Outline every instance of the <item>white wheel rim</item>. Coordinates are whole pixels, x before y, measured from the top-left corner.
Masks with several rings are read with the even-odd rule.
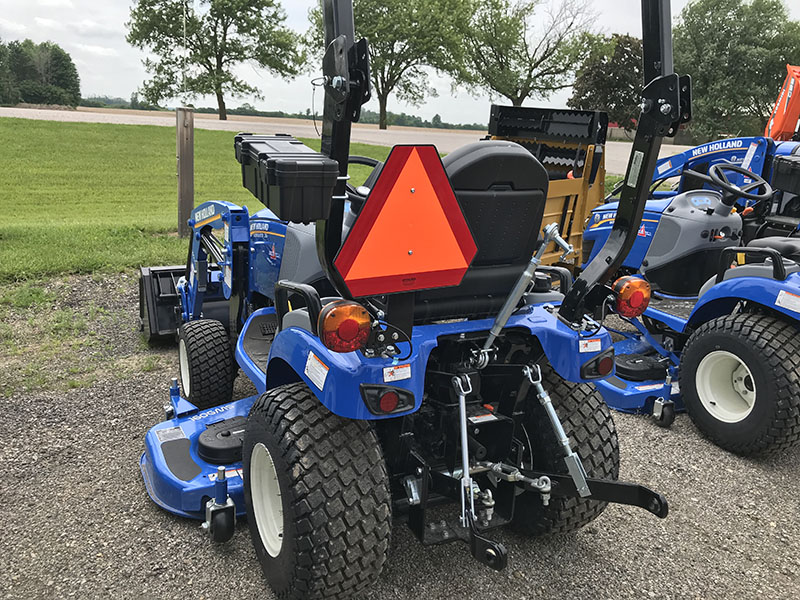
[[[184,394],[187,398],[190,394],[190,382],[188,356],[185,342],[182,338],[179,342],[179,360],[181,384],[183,389]]]
[[[703,406],[715,419],[727,423],[739,423],[750,415],[756,402],[755,381],[749,368],[737,355],[726,351],[714,351],[705,356],[698,366],[696,374],[696,387],[699,399]]]
[[[252,448],[250,464],[250,485],[253,510],[257,527],[263,546],[271,557],[276,558],[281,551],[283,539],[283,515],[281,493],[277,472],[272,458],[268,450],[262,443],[258,443]]]

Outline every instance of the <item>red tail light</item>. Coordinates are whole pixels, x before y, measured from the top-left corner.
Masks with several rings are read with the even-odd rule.
[[[612,289],[616,297],[615,312],[622,317],[631,318],[637,317],[643,314],[649,304],[651,293],[651,289],[649,283],[640,277],[632,276],[618,278],[613,284]]]
[[[325,305],[319,315],[318,328],[320,339],[326,347],[335,352],[342,353],[352,352],[361,348],[366,344],[370,333],[371,319],[369,314],[364,307],[354,301],[340,300]]]
[[[385,413],[390,413],[394,411],[397,407],[399,403],[399,397],[397,393],[393,391],[387,391],[380,397],[379,406],[380,410]]]

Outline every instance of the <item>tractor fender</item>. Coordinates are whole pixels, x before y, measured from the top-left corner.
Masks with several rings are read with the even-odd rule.
[[[367,420],[393,418],[415,412],[420,408],[423,396],[426,364],[431,350],[436,344],[416,346],[412,356],[402,361],[379,358],[365,358],[361,352],[335,353],[324,346],[318,337],[299,327],[291,327],[281,331],[276,335],[270,350],[266,374],[256,385],[260,392],[295,381],[303,381],[326,408],[333,413],[344,418]],[[414,406],[411,410],[387,415],[375,415],[369,411],[361,395],[361,384],[385,385],[410,391],[414,397]]]
[[[568,381],[583,383],[594,381],[581,376],[581,367],[613,346],[611,335],[603,326],[590,334],[576,331],[560,319],[552,312],[542,307],[534,307],[532,311],[522,319],[513,316],[507,327],[523,326],[538,340],[548,360],[558,375]]]
[[[760,305],[772,312],[779,313],[796,323],[800,318],[800,274],[794,273],[788,276],[786,280],[782,281],[765,277],[741,277],[729,279],[715,285],[702,295],[688,319],[687,327],[695,328],[711,320],[731,313],[738,302],[745,301]]]
[[[236,354],[239,364],[261,393],[278,386],[302,380],[329,411],[346,418],[372,420],[397,417],[416,412],[422,404],[427,363],[440,337],[490,331],[492,319],[485,319],[415,326],[412,336],[413,351],[404,359],[366,358],[361,352],[337,353],[331,351],[312,333],[299,327],[289,327],[280,331],[272,343],[265,373],[249,360],[241,347],[244,334],[240,336]],[[611,335],[602,327],[589,335],[575,331],[544,306],[535,306],[511,317],[505,329],[522,331],[537,339],[549,363],[562,378],[575,382],[592,381],[581,376],[581,367],[612,347]],[[385,385],[405,389],[414,395],[414,407],[408,411],[389,415],[375,415],[369,411],[361,395],[361,384]],[[275,311],[271,308],[259,311]]]

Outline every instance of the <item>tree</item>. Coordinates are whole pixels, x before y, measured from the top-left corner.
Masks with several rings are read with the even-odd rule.
[[[472,0],[354,0],[354,16],[356,35],[367,39],[370,46],[371,83],[379,106],[379,129],[386,129],[388,125],[387,113],[388,99],[393,93],[398,99],[413,105],[419,105],[428,97],[436,96],[438,91],[430,85],[428,67],[440,72],[453,72],[459,64],[462,41],[458,23],[460,15],[469,14]],[[312,24],[308,37],[309,43],[315,50],[323,46],[321,11],[317,7],[308,13]]]
[[[485,89],[490,93],[505,97],[517,107],[530,97],[548,98],[554,91],[569,87],[576,63],[580,61],[583,50],[581,45],[582,33],[588,30],[592,16],[588,0],[560,0],[558,4],[551,4],[543,0],[476,0],[477,5],[471,16],[463,21],[464,50],[466,54],[463,67],[455,72],[456,78],[463,83]]]
[[[37,44],[28,39],[21,42],[10,42],[7,49],[8,68],[13,82],[12,87],[19,91],[15,100],[32,103],[77,106],[80,101],[80,79],[76,68],[69,54],[56,44],[49,42]]]
[[[683,9],[674,33],[676,71],[693,77],[693,117],[692,129],[707,138],[716,138],[720,133],[741,134],[757,134],[764,129],[786,73],[786,62],[796,62],[800,53],[800,23],[790,20],[783,0],[694,0]]]
[[[250,62],[279,77],[290,78],[297,74],[305,59],[299,47],[299,36],[284,26],[286,15],[277,0],[200,0],[194,3],[187,0],[138,0],[132,8],[127,41],[134,46],[155,55],[155,59],[145,59],[144,64],[152,78],[144,84],[142,92],[147,101],[153,103],[185,93],[189,96],[214,95],[217,101],[220,120],[227,119],[225,96],[241,97],[245,94],[263,98],[258,89],[237,76],[233,71],[238,64]],[[184,13],[186,35],[184,49]],[[195,3],[201,7],[195,11]]]
[[[572,108],[584,110],[602,110],[608,113],[610,121],[614,122],[627,131],[634,130],[640,111],[640,96],[643,85],[643,49],[641,40],[628,35],[614,34],[610,37],[589,35],[585,39],[588,49],[588,55],[579,69],[573,88],[573,94],[567,104]]]
[[[9,49],[0,40],[0,104],[11,105],[15,104],[19,102],[19,91],[11,69]]]

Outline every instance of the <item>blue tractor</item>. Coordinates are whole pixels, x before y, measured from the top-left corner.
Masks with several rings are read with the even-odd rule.
[[[177,322],[180,377],[172,381],[165,420],[148,431],[139,467],[152,501],[174,514],[201,520],[215,542],[230,539],[236,519],[246,516],[254,548],[268,582],[280,598],[348,598],[374,584],[386,560],[393,518],[402,517],[423,545],[465,541],[474,559],[498,571],[506,566],[507,550],[489,536],[494,528],[509,526],[525,537],[574,530],[596,518],[610,502],[637,506],[663,519],[669,510],[664,497],[640,485],[620,482],[618,440],[611,413],[592,384],[614,372],[612,338],[599,319],[605,309],[637,312],[626,281],[608,286],[635,240],[662,138],[673,133],[689,111],[690,81],[672,73],[669,0],[643,0],[648,84],[618,219],[605,247],[574,283],[567,271],[539,265],[551,244],[571,252],[555,225],[541,226],[549,182],[547,172],[532,154],[514,142],[489,140],[465,146],[441,160],[433,146],[397,146],[383,165],[349,157],[350,128],[370,94],[367,42],[355,41],[351,0],[323,1],[327,48],[323,63],[326,96],[321,154],[288,136],[237,135],[235,146],[245,186],[268,207],[255,213],[221,200],[197,206],[190,222],[194,232],[186,267],[142,269],[142,324],[149,337],[166,334]],[[348,162],[369,162],[375,169],[363,187],[349,186]],[[252,382],[258,394],[235,400],[232,389],[239,369]],[[430,509],[450,502],[458,507],[451,514]]]
[[[636,240],[617,274],[634,275],[653,288],[653,297],[661,301],[661,306],[648,306],[640,318],[629,317],[629,327],[615,344],[616,374],[596,385],[609,405],[620,411],[652,414],[659,425],[670,426],[677,411],[686,409],[697,427],[712,441],[731,452],[746,455],[780,452],[800,443],[800,377],[797,332],[800,321],[800,222],[800,143],[757,137],[722,140],[706,144],[658,161]],[[613,200],[593,210],[584,233],[584,261],[587,268],[608,238],[621,205]],[[658,189],[669,180],[676,182],[669,192]]]

